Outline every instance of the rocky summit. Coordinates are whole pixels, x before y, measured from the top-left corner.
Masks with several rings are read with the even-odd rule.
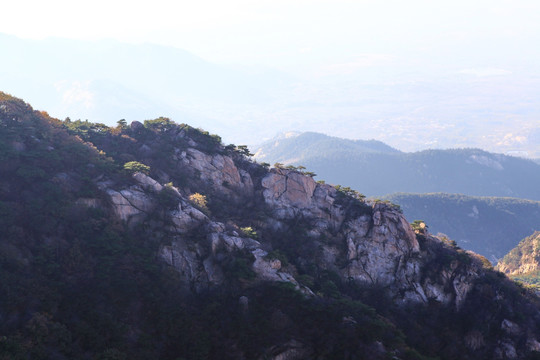
[[[492,269],[487,259],[459,248],[449,239],[432,236],[422,226],[411,226],[397,205],[382,201],[368,201],[357,191],[316,181],[309,174],[295,168],[273,167],[252,161],[245,146],[223,145],[219,137],[166,118],[130,123],[121,120],[115,128],[78,120],[59,121],[8,95],[0,94],[0,277],[0,354],[3,359],[240,359],[523,359],[540,357],[540,303],[536,296]]]

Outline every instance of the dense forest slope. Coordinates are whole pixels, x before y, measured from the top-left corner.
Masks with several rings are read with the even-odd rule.
[[[521,239],[540,229],[540,202],[513,198],[475,197],[453,194],[434,193],[430,194],[396,194],[390,195],[385,198],[401,206],[406,217],[411,220],[420,219],[427,223],[431,232],[436,233],[443,233],[455,241],[460,246],[488,257],[492,262],[496,262],[518,244]]]
[[[267,168],[249,160],[245,146],[222,145],[218,136],[162,118],[112,127],[80,121],[58,121],[20,101],[0,92],[0,358],[5,359],[297,359],[327,358],[346,359],[488,359],[536,358],[540,353],[540,303],[535,296],[492,269],[487,259],[460,249],[451,241],[431,236],[419,223],[412,228],[395,205],[385,202],[367,202],[354,190],[319,183],[297,170]]]
[[[278,162],[286,164],[302,165],[319,175],[321,179],[334,184],[342,184],[360,190],[368,196],[381,196],[395,192],[418,193],[444,192],[449,193],[459,193],[474,196],[488,196],[511,197],[540,200],[540,165],[530,160],[486,152],[478,149],[427,150],[413,153],[399,152],[379,142],[355,141],[330,137],[320,134],[304,133],[299,135],[270,141],[256,148],[257,160],[271,163]],[[310,151],[303,151],[298,148],[305,148]],[[356,144],[363,146],[352,146]]]

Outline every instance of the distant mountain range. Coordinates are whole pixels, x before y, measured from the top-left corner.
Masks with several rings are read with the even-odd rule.
[[[0,58],[0,81],[7,92],[21,94],[32,100],[36,107],[45,108],[54,116],[62,118],[69,116],[113,125],[122,118],[129,120],[144,120],[166,115],[178,121],[188,121],[196,126],[211,125],[211,130],[227,129],[231,123],[214,116],[232,104],[241,104],[246,107],[268,101],[270,97],[283,82],[290,82],[289,76],[271,69],[250,69],[214,64],[182,49],[151,44],[129,44],[111,40],[93,41],[83,41],[54,38],[39,40],[21,39],[0,33],[0,47],[5,55]]]
[[[523,154],[536,158],[540,157],[540,129],[538,125],[540,106],[532,94],[540,93],[540,78],[516,72],[493,73],[468,69],[470,64],[455,64],[442,73],[429,71],[398,62],[387,68],[359,67],[353,73],[318,70],[314,76],[298,71],[289,72],[268,67],[239,64],[218,64],[178,48],[148,44],[129,44],[111,40],[85,41],[50,38],[39,40],[23,39],[0,33],[0,82],[4,91],[22,96],[39,109],[46,109],[52,116],[62,119],[69,116],[112,125],[121,119],[141,121],[163,116],[220,134],[227,143],[250,144],[255,139],[268,139],[282,131],[317,131],[343,137],[378,139],[406,151],[451,147],[476,147],[502,153]]]
[[[385,198],[400,205],[407,219],[411,221],[422,220],[429,226],[428,230],[434,233],[443,233],[463,248],[474,251],[487,257],[491,261],[495,263],[513,248],[524,238],[540,228],[540,202],[513,198],[487,197],[474,197],[462,195],[438,193],[430,194],[393,194]]]
[[[309,132],[274,139],[252,148],[258,161],[272,163],[278,162],[286,164],[303,165],[330,183],[349,186],[368,196],[382,196],[396,192],[419,193],[441,192],[465,194],[475,196],[513,197],[536,200],[540,200],[540,165],[532,160],[492,153],[477,149],[428,150],[411,153],[401,152],[377,141],[355,141]],[[376,178],[369,174],[377,174]]]
[[[336,156],[348,157],[356,155],[360,153],[375,153],[398,154],[401,152],[380,141],[374,140],[352,140],[328,136],[320,133],[310,132],[301,133],[295,132],[290,132],[281,134],[260,146],[255,146],[256,151],[255,158],[262,160],[278,159],[277,161],[287,164],[296,163],[303,160],[317,157]]]

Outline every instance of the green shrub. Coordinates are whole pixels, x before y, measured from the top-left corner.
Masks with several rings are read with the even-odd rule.
[[[123,167],[124,169],[125,170],[131,173],[141,172],[147,175],[150,173],[150,167],[144,164],[137,161],[132,161],[125,163]]]
[[[411,226],[414,231],[419,234],[425,234],[427,231],[428,226],[426,224],[423,220],[416,220],[411,223]]]
[[[296,278],[299,283],[309,288],[312,288],[315,284],[315,279],[311,276],[307,274],[303,274],[296,277]]]
[[[251,268],[250,263],[249,265],[249,260],[241,257],[235,257],[232,261],[224,266],[224,270],[227,275],[235,279],[239,279],[250,280],[255,278],[256,274]]]
[[[251,227],[244,227],[240,228],[241,233],[246,237],[252,238],[253,239],[257,239],[258,237],[258,233]]]
[[[165,132],[175,127],[176,124],[170,119],[166,117],[159,117],[159,118],[151,120],[146,120],[144,121],[144,125],[146,128],[159,133],[160,132]]]
[[[209,214],[210,210],[209,212],[208,204],[206,196],[199,193],[195,193],[191,195],[190,195],[188,199],[194,205],[206,214]]]
[[[335,185],[336,190],[338,191],[338,195],[354,198],[354,199],[362,201],[365,199],[365,195],[349,187],[345,187],[340,185]]]
[[[266,259],[272,260],[276,259],[280,261],[282,265],[283,266],[287,266],[289,263],[287,256],[279,250],[275,249],[277,250],[273,250],[266,255],[265,258]]]
[[[172,186],[165,186],[158,194],[158,200],[161,205],[168,210],[173,210],[177,208],[179,201],[175,191],[173,190]]]

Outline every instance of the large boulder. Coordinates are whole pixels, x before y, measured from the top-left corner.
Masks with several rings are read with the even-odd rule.
[[[314,219],[314,225],[316,229],[339,229],[345,218],[344,210],[334,204],[337,191],[333,186],[317,183],[310,177],[295,171],[283,169],[272,169],[261,181],[263,192],[264,201],[271,209],[273,213],[273,217],[278,220],[283,220],[292,219],[299,216]]]
[[[178,153],[179,160],[186,166],[191,168],[199,175],[200,179],[208,185],[212,186],[214,191],[231,195],[239,195],[243,197],[250,197],[253,193],[253,182],[249,173],[243,170],[238,169],[231,157],[219,154],[210,155],[193,148],[189,148],[185,151]]]

